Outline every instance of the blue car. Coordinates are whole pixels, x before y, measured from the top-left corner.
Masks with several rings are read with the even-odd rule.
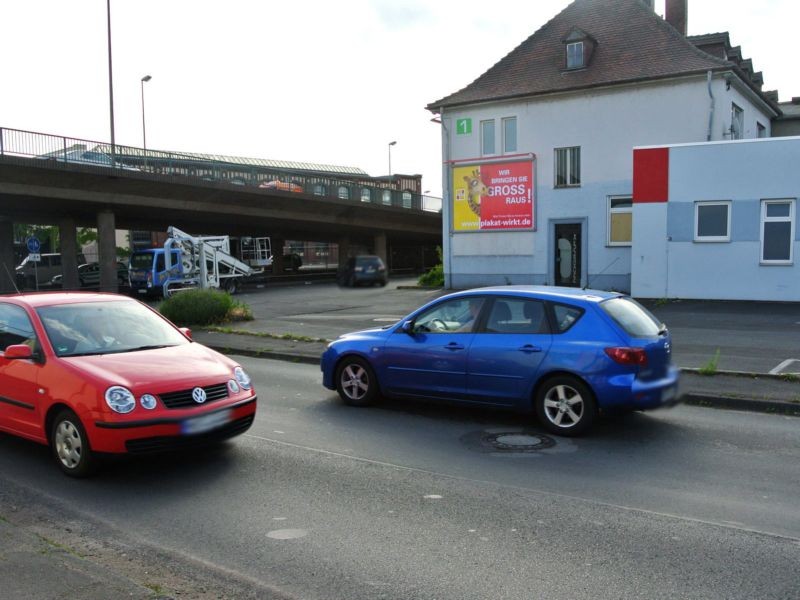
[[[337,391],[345,403],[358,406],[371,405],[379,396],[441,400],[535,412],[545,428],[558,435],[573,436],[585,432],[600,412],[653,409],[678,402],[678,370],[671,362],[671,337],[665,326],[635,300],[617,293],[569,288],[526,286],[505,286],[470,290],[451,294],[426,304],[392,326],[346,334],[331,343],[321,357],[324,387]]]

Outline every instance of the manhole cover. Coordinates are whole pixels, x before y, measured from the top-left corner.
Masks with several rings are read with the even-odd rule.
[[[496,429],[485,431],[474,431],[462,436],[460,441],[473,450],[485,453],[533,453],[554,447],[557,443],[550,437],[534,431],[524,430],[505,430]]]
[[[482,439],[483,443],[492,447],[498,450],[518,452],[535,451],[540,450],[554,446],[555,442],[550,438],[544,435],[524,432],[505,432],[497,433],[485,434]]]

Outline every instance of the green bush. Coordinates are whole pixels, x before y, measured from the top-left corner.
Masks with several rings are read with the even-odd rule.
[[[234,305],[234,301],[228,293],[212,289],[197,289],[179,292],[162,302],[158,308],[161,314],[179,326],[206,325],[220,323],[225,321]]]
[[[437,247],[437,252],[439,260],[439,264],[435,266],[430,270],[422,275],[418,279],[418,283],[420,286],[433,287],[444,287],[444,278],[442,250],[442,247]]]
[[[419,285],[429,287],[444,287],[444,277],[443,264],[438,264],[430,270],[419,277],[418,282]]]

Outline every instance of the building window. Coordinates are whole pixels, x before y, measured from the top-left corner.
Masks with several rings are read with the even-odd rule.
[[[337,192],[338,198],[340,199],[344,199],[346,200],[350,198],[350,192],[348,187],[344,186],[339,186]]]
[[[583,42],[576,42],[566,44],[567,60],[567,69],[576,69],[584,67],[584,46]]]
[[[767,130],[765,126],[759,122],[758,121],[756,125],[757,127],[757,137],[760,138],[766,138],[767,136]]]
[[[794,226],[794,200],[764,200],[761,207],[761,263],[766,264],[792,264],[793,256]]]
[[[402,194],[402,204],[403,208],[411,208],[412,206],[412,193],[408,191],[404,191]]]
[[[325,195],[325,185],[321,184],[318,183],[313,186],[313,194],[316,195]]]
[[[555,187],[572,187],[580,185],[580,147],[571,147],[569,148],[559,148],[555,149]]]
[[[494,120],[490,120],[486,121],[481,121],[481,155],[491,155],[496,153],[495,142],[495,124]]]
[[[611,196],[608,200],[609,213],[608,220],[608,246],[630,246],[632,242],[632,196]]]
[[[502,118],[503,130],[503,153],[513,153],[517,151],[517,134],[516,117]]]
[[[731,201],[716,201],[714,202],[699,202],[695,203],[695,232],[694,241],[699,242],[730,242]]]
[[[382,193],[382,201],[384,205],[391,205],[392,201],[392,195],[390,190],[384,190]]]
[[[731,130],[730,128],[731,139],[742,139],[743,135],[744,122],[743,109],[738,106],[734,103],[732,103],[731,108]]]
[[[364,202],[371,202],[371,191],[369,188],[363,187],[361,190],[361,201]]]

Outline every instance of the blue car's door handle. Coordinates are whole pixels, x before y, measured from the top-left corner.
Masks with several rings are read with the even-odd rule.
[[[451,342],[445,346],[446,349],[451,350],[461,350],[465,349],[465,346],[454,342]]]
[[[523,352],[528,353],[541,352],[543,348],[529,344],[527,344],[517,349]]]

